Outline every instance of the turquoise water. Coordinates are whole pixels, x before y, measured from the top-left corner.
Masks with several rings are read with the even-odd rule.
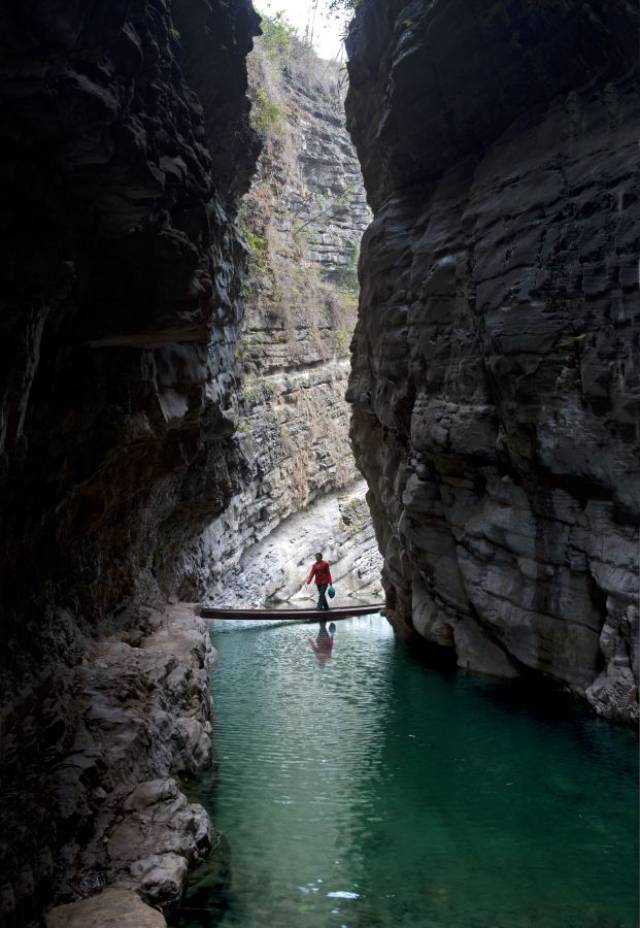
[[[195,795],[209,810],[231,849],[227,889],[191,891],[170,923],[190,928],[388,928],[636,928],[638,831],[636,742],[633,733],[607,725],[553,694],[528,699],[506,683],[431,670],[414,659],[392,634],[383,617],[338,622],[332,659],[321,665],[307,642],[318,626],[258,627],[241,623],[219,623],[211,633],[220,658],[214,676],[216,765],[196,783]]]

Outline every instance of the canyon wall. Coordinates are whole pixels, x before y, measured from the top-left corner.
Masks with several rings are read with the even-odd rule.
[[[331,605],[338,606],[353,604],[353,599],[369,603],[382,601],[381,571],[382,563],[366,498],[366,481],[360,480],[338,491],[333,491],[320,497],[303,510],[285,518],[263,538],[243,551],[236,563],[229,567],[218,589],[214,587],[209,594],[211,605],[225,604],[231,607],[274,605],[285,603],[302,608],[317,604],[317,592],[314,585],[303,585],[316,551],[321,551],[329,562],[336,596]]]
[[[200,810],[188,804],[171,777],[208,761],[208,637],[194,615],[165,618],[156,610],[180,587],[181,551],[224,509],[241,484],[243,455],[237,443],[236,346],[246,248],[234,222],[239,197],[247,189],[260,144],[248,118],[246,59],[259,23],[249,1],[121,0],[107,4],[31,2],[3,4],[0,18],[1,163],[3,256],[0,327],[0,476],[2,655],[2,810],[1,835],[3,924],[26,926],[53,897],[74,899],[117,879],[157,902],[178,891],[189,861],[205,851],[209,835]],[[155,841],[155,859],[143,837],[163,815],[173,832]]]
[[[640,385],[638,258],[640,239],[637,142],[640,125],[637,41],[640,15],[637,4],[621,0],[492,3],[487,0],[363,0],[348,39],[350,89],[347,103],[348,123],[360,157],[374,220],[364,239],[361,260],[361,297],[349,394],[353,407],[353,441],[357,460],[368,481],[373,516],[384,559],[384,580],[392,621],[398,630],[455,652],[460,667],[508,676],[542,673],[585,699],[602,715],[625,722],[637,717]]]
[[[185,598],[207,597],[227,604],[256,603],[294,593],[293,573],[303,583],[307,561],[319,546],[331,557],[349,546],[337,496],[346,496],[359,478],[349,443],[349,408],[345,398],[349,369],[349,346],[356,317],[358,282],[356,268],[361,236],[370,219],[357,158],[345,126],[343,72],[335,62],[321,60],[291,32],[283,21],[264,19],[262,36],[248,60],[253,124],[264,142],[255,177],[238,217],[249,248],[249,273],[243,290],[245,311],[237,352],[243,375],[240,402],[239,446],[245,458],[241,489],[203,535],[199,549],[185,553]],[[291,562],[287,532],[278,531],[288,518],[331,496],[333,501],[319,518],[317,531],[292,529],[302,545]],[[379,584],[379,562],[372,533],[357,531],[351,540],[359,549],[372,588]],[[366,590],[367,581],[345,577],[338,590],[343,593]],[[336,516],[333,541],[326,521],[329,510]],[[253,583],[247,573],[262,574],[262,585]],[[290,555],[280,559],[278,549]]]

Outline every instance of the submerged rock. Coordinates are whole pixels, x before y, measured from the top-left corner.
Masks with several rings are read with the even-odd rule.
[[[229,903],[228,897],[231,881],[231,868],[232,858],[230,845],[224,835],[218,832],[214,845],[204,861],[193,871],[183,894],[178,903],[170,908],[169,917],[172,925],[191,928],[198,923],[205,928],[215,922],[217,916],[226,909]]]
[[[640,315],[636,258],[640,249],[637,148],[640,117],[636,42],[640,15],[636,4],[569,0],[551,4],[441,2],[389,3],[373,0],[359,6],[348,42],[351,84],[346,110],[376,217],[365,236],[361,260],[362,289],[349,393],[353,408],[353,441],[358,463],[369,483],[372,512],[385,559],[384,580],[395,628],[455,650],[460,666],[511,677],[529,667],[562,683],[607,717],[627,721],[637,717],[639,460],[637,327]]]

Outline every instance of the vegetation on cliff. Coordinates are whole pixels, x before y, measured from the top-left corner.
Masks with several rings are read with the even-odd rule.
[[[252,546],[273,533],[281,522],[314,502],[351,485],[357,476],[349,443],[349,408],[345,401],[349,348],[357,311],[359,241],[369,219],[358,163],[344,124],[343,73],[334,63],[320,60],[297,36],[282,17],[262,21],[263,34],[249,58],[249,90],[252,101],[252,122],[262,141],[262,152],[252,186],[241,206],[238,218],[248,251],[248,274],[243,290],[244,318],[236,352],[241,376],[239,437],[246,465],[242,486],[228,509],[205,534],[202,554],[194,571],[194,591],[211,590]]]

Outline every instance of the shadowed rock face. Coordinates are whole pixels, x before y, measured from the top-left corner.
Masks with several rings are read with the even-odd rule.
[[[637,144],[640,116],[637,67],[638,7],[624,1],[492,4],[484,0],[404,3],[369,0],[359,8],[349,41],[351,87],[346,110],[376,216],[365,237],[361,260],[362,289],[349,395],[354,407],[352,436],[358,462],[369,482],[372,513],[385,559],[384,578],[396,628],[456,651],[459,666],[508,676],[538,670],[586,697],[598,713],[626,721],[637,716],[637,677],[639,473],[638,280],[639,214]]]
[[[33,1],[4,4],[0,14],[2,126],[0,223],[4,250],[0,302],[0,520],[4,722],[11,736],[3,741],[3,772],[9,798],[0,830],[10,862],[2,863],[5,908],[25,925],[34,893],[47,893],[60,846],[79,833],[98,805],[90,789],[100,784],[106,759],[97,751],[88,762],[76,742],[92,681],[90,667],[79,668],[96,634],[113,636],[135,652],[150,625],[139,604],[171,594],[180,581],[175,556],[227,504],[242,473],[235,441],[235,338],[240,317],[239,290],[245,251],[233,224],[238,195],[247,188],[259,144],[248,123],[245,58],[258,25],[249,1],[131,0],[97,4]],[[163,777],[181,764],[169,724],[164,758],[144,778]],[[67,787],[58,795],[55,772],[75,766],[82,798],[75,803]],[[206,676],[191,681],[191,698],[207,712]],[[80,761],[64,761],[72,749]]]

